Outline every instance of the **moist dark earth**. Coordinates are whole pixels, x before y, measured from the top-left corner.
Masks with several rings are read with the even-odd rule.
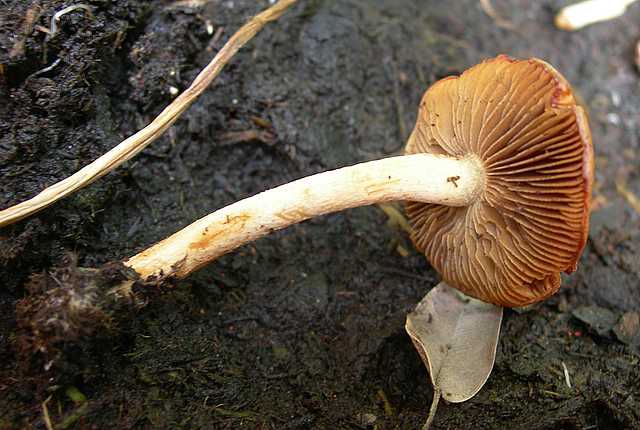
[[[130,256],[215,209],[268,188],[320,171],[400,153],[414,122],[420,97],[431,83],[499,53],[546,59],[567,77],[589,112],[597,164],[589,240],[577,272],[566,277],[558,295],[526,310],[506,311],[493,374],[478,395],[464,404],[441,404],[433,427],[437,429],[640,429],[640,335],[638,329],[640,298],[640,77],[633,58],[640,35],[640,4],[633,5],[622,18],[573,33],[557,31],[552,18],[565,1],[493,1],[494,17],[487,15],[480,1],[303,0],[252,40],[170,130],[131,161],[95,183],[30,218],[0,230],[0,428],[110,428],[411,429],[423,424],[433,393],[426,370],[404,330],[405,316],[439,280],[425,259],[414,250],[405,231],[378,206],[355,209],[306,222],[247,245],[172,286],[147,293],[145,301],[116,312],[109,323],[83,340],[60,344],[61,355],[47,363],[36,351],[26,350],[16,305],[30,299],[29,279],[76,261],[79,267],[95,267]],[[183,90],[247,18],[270,5],[268,1],[241,0],[145,1],[87,0],[91,15],[79,9],[62,16],[56,34],[46,36],[54,13],[74,3],[52,0],[0,0],[0,209],[21,202],[92,161],[149,122],[172,100],[171,87]]]

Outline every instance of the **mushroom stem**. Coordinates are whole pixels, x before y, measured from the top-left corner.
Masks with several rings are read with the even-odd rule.
[[[350,208],[382,202],[401,200],[419,201],[454,206],[463,206],[473,202],[483,189],[485,180],[484,170],[477,158],[469,157],[461,159],[431,154],[414,154],[376,160],[313,175],[277,187],[229,205],[208,215],[124,262],[138,273],[143,281],[159,280],[171,276],[182,278],[226,253],[267,234],[313,217]]]

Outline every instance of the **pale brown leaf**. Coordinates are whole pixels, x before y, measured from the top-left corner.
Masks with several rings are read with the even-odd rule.
[[[503,308],[471,298],[441,282],[425,296],[413,312],[408,315],[405,328],[428,369],[434,387],[439,388],[444,399],[450,402],[463,402],[474,396],[482,387],[488,378],[493,367],[503,312]]]

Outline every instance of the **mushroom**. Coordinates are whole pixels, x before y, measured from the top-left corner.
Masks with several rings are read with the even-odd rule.
[[[560,285],[560,271],[572,272],[585,244],[594,164],[589,127],[585,112],[577,105],[567,81],[550,65],[538,59],[516,60],[502,55],[470,68],[458,77],[448,77],[434,84],[423,96],[415,128],[409,138],[405,155],[363,163],[306,177],[242,200],[215,211],[122,263],[137,273],[140,283],[156,284],[169,277],[182,278],[228,252],[269,233],[313,217],[353,207],[395,200],[404,201],[414,230],[413,241],[442,276],[443,282],[428,294],[407,322],[407,330],[430,370],[436,391],[431,421],[441,392],[441,368],[448,368],[444,378],[462,392],[444,392],[444,399],[464,402],[480,389],[492,369],[503,306],[520,306],[539,301],[556,292]],[[450,332],[452,340],[441,355],[433,357],[433,333],[440,342]],[[110,290],[116,297],[129,295],[134,281],[128,280]],[[449,350],[457,357],[471,358],[482,352],[482,360],[452,361]],[[471,374],[463,366],[478,361],[484,366]],[[457,373],[474,376],[461,384]],[[60,302],[54,294],[49,294],[54,305]],[[47,305],[29,305],[31,309],[41,309]],[[422,311],[436,308],[431,317]],[[36,327],[43,334],[47,328]]]
[[[560,286],[560,271],[572,272],[584,246],[587,232],[589,200],[593,174],[593,157],[589,127],[583,109],[577,105],[568,82],[550,65],[538,59],[515,60],[503,55],[472,67],[459,77],[445,78],[432,86],[423,96],[416,125],[406,147],[406,155],[363,163],[306,177],[247,198],[212,213],[124,262],[146,281],[185,276],[235,248],[274,231],[313,217],[353,207],[394,200],[409,201],[407,211],[414,228],[413,241],[448,284],[475,298],[501,306],[521,306],[541,300],[554,293]],[[120,289],[126,291],[131,282]]]
[[[419,119],[406,147],[406,153],[429,153],[459,156],[471,152],[481,160],[485,176],[481,197],[465,207],[450,207],[415,201],[407,203],[406,208],[413,229],[412,240],[443,278],[407,317],[406,330],[428,369],[435,390],[425,429],[433,423],[440,396],[451,402],[462,402],[471,398],[482,388],[493,368],[502,315],[502,307],[524,306],[541,300],[556,292],[560,286],[560,272],[574,272],[587,238],[590,197],[594,168],[590,131],[585,113],[576,103],[568,83],[552,66],[540,60],[516,61],[499,57],[475,67],[455,78],[441,80],[430,88],[423,98]]]
[[[155,281],[168,276],[183,277],[219,256],[268,233],[312,217],[357,206],[394,200],[408,201],[405,207],[414,230],[411,238],[443,278],[407,318],[406,329],[430,373],[434,394],[429,416],[423,428],[427,430],[434,419],[440,396],[451,402],[463,402],[474,396],[485,383],[493,367],[503,307],[524,306],[547,298],[560,288],[560,272],[574,272],[587,238],[589,208],[594,169],[591,137],[586,114],[577,104],[567,81],[549,64],[536,58],[519,61],[502,55],[474,66],[459,77],[442,78],[423,95],[416,124],[406,146],[406,155],[364,163],[307,177],[262,193],[218,210],[125,262],[144,279]],[[118,292],[127,293],[133,281],[120,285]]]

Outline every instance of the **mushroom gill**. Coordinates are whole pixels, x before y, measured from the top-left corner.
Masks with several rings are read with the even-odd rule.
[[[458,77],[450,77],[439,81],[426,92],[421,102],[417,123],[406,147],[406,153],[432,153],[458,157],[478,157],[485,169],[485,189],[477,200],[467,207],[452,207],[414,202],[407,203],[407,212],[414,228],[413,239],[417,248],[422,251],[447,283],[480,300],[508,307],[523,306],[543,299],[556,292],[560,285],[560,272],[573,272],[585,244],[588,227],[589,200],[593,174],[593,158],[589,128],[585,113],[576,103],[569,85],[563,77],[548,64],[538,59],[519,60],[500,55],[471,68]]]

